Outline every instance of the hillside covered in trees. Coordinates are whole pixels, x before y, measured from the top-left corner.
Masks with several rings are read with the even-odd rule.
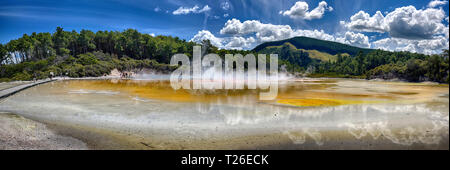
[[[278,62],[285,65],[287,70],[291,72],[306,72],[308,76],[315,77],[343,77],[347,78],[386,79],[397,79],[416,82],[421,81],[432,81],[442,83],[449,83],[449,53],[448,49],[443,51],[441,55],[429,55],[406,52],[393,52],[378,50],[360,48],[334,42],[327,41],[304,37],[296,37],[290,39],[279,41],[264,43],[252,50],[256,53],[278,53],[282,61]]]
[[[109,74],[112,69],[123,71],[139,70],[146,68],[164,72],[168,72],[176,68],[168,66],[171,56],[178,53],[183,53],[192,58],[193,46],[200,44],[169,36],[153,36],[141,33],[133,29],[128,29],[122,32],[116,31],[103,31],[93,32],[88,30],[74,31],[65,31],[59,27],[52,33],[33,33],[29,35],[25,34],[20,38],[11,41],[6,44],[0,44],[0,81],[27,80],[46,78],[52,72],[57,76],[83,77],[90,76],[94,77]],[[405,52],[389,52],[380,50],[364,49],[334,42],[326,41],[303,37],[298,37],[286,40],[264,43],[251,50],[226,50],[215,47],[207,40],[202,42],[204,53],[216,53],[223,58],[227,54],[236,54],[263,53],[267,54],[274,53],[279,55],[280,69],[311,76],[338,77],[355,77],[372,79],[376,78],[389,79],[396,78],[409,81],[432,81],[444,83],[448,83],[448,49],[441,55],[428,55]]]
[[[286,43],[292,44],[295,48],[299,49],[310,50],[315,50],[322,51],[328,53],[332,55],[335,55],[339,53],[347,53],[351,55],[355,55],[359,52],[368,53],[374,50],[371,49],[361,48],[348,45],[336,42],[328,41],[321,40],[307,37],[295,37],[289,39],[277,41],[263,43],[254,48],[253,51],[259,51],[267,47],[274,46],[278,46],[282,45]]]
[[[316,65],[314,72],[326,75],[335,74],[333,75],[357,76],[369,79],[373,79],[377,78],[382,79],[398,79],[415,82],[422,81],[432,81],[442,83],[449,83],[449,58],[448,60],[449,51],[445,50],[441,55],[427,55],[405,52],[389,52],[380,50],[376,50],[365,55],[360,53],[353,57],[349,56],[340,56],[339,54],[337,61],[333,62],[323,62]]]

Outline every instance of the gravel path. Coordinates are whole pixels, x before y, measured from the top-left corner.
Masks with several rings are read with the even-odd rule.
[[[21,85],[26,84],[32,83],[32,81],[15,81],[11,82],[4,82],[0,83],[0,91],[3,90],[17,86]]]
[[[0,90],[0,99],[5,98],[16,93],[20,91],[28,88],[31,87],[41,84],[53,81],[55,80],[45,79],[43,80],[39,80],[35,82],[27,83],[22,83],[24,84],[18,83],[15,87],[12,83],[11,86],[3,89],[4,90]],[[6,85],[4,86],[6,87]]]

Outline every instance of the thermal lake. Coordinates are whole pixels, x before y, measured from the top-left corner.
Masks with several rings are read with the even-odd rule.
[[[60,80],[30,88],[7,98],[0,102],[0,111],[16,114],[35,121],[43,123],[59,134],[73,137],[82,141],[90,148],[95,149],[449,149],[449,85],[426,83],[416,83],[338,79],[291,79],[280,81],[278,95],[276,100],[265,101],[259,100],[259,90],[173,90],[167,80],[113,80]]]

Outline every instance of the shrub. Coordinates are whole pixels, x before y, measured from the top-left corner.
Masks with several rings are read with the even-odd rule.
[[[22,81],[20,80],[24,81],[28,80],[32,80],[32,76],[25,71],[21,72],[14,74],[13,78],[12,79],[12,80],[17,81]]]
[[[78,55],[78,57],[77,62],[83,65],[88,65],[97,64],[98,62],[97,58],[91,53],[85,53],[87,54],[82,54]]]

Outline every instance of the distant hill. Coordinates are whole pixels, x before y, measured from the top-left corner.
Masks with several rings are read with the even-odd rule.
[[[304,37],[295,37],[288,39],[279,41],[269,42],[264,43],[257,46],[252,51],[256,53],[273,54],[278,54],[279,58],[279,64],[284,65],[287,71],[294,72],[301,72],[310,66],[316,65],[322,62],[328,62],[330,61],[335,62],[339,59],[338,54],[342,57],[346,57],[353,58],[352,56],[356,56],[360,51],[365,55],[374,50],[356,47],[340,43],[328,41],[320,40],[312,38]]]
[[[252,51],[259,52],[264,49],[269,47],[272,48],[283,45],[288,43],[297,49],[300,49],[308,51],[309,50],[315,50],[314,52],[310,51],[309,54],[312,59],[315,51],[316,55],[318,53],[316,52],[327,53],[330,55],[335,55],[339,53],[343,54],[356,55],[360,51],[366,54],[374,50],[371,49],[361,48],[348,45],[336,42],[322,40],[306,37],[295,37],[289,39],[277,41],[263,43],[254,48]]]
[[[281,58],[285,58],[289,56],[283,56],[287,54],[281,49],[286,49],[291,52],[289,55],[296,52],[307,53],[309,58],[318,60],[323,61],[336,61],[337,59],[337,53],[336,55],[332,55],[326,52],[322,52],[317,50],[313,50],[297,49],[294,45],[289,42],[285,42],[285,43],[279,46],[268,46],[258,51],[258,53],[267,53],[265,54],[274,53],[279,54]],[[347,53],[339,53],[343,56],[351,56]]]

